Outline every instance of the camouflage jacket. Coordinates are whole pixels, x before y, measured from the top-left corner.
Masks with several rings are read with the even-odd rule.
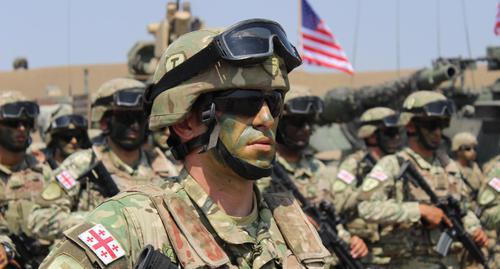
[[[74,153],[67,158],[54,173],[56,175],[42,194],[43,202],[52,204],[51,208],[35,207],[30,214],[30,222],[39,238],[53,239],[60,238],[64,230],[80,222],[85,213],[93,209],[106,199],[97,186],[86,178],[78,179],[96,162],[101,160],[120,191],[133,186],[163,181],[173,173],[177,173],[171,162],[167,160],[159,149],[152,152],[141,151],[139,163],[136,168],[130,167],[119,159],[106,144],[91,148]]]
[[[16,247],[11,240],[13,236],[26,236],[36,241],[35,243],[38,247],[47,249],[51,242],[34,238],[32,232],[32,228],[29,224],[29,214],[35,205],[48,206],[41,201],[40,196],[45,186],[47,186],[51,176],[51,172],[50,168],[38,162],[34,156],[27,154],[21,163],[13,167],[7,167],[0,164],[0,203],[1,207],[0,224],[0,241],[8,243],[13,247]],[[30,253],[31,255],[36,256],[36,253]]]
[[[227,266],[231,268],[314,268],[327,267],[330,254],[322,245],[321,239],[293,199],[283,194],[270,196],[262,195],[255,189],[254,210],[248,217],[238,218],[229,216],[215,203],[195,180],[185,172],[181,172],[180,182],[166,182],[161,187],[147,186],[139,186],[118,195],[100,205],[88,215],[85,222],[64,233],[66,237],[49,255],[40,268],[90,268],[94,266],[100,268],[131,268],[136,264],[139,253],[148,243],[170,258],[172,262],[184,268],[214,267]],[[107,238],[108,246],[99,245],[103,237]],[[107,254],[113,252],[113,257]]]
[[[358,207],[359,216],[369,222],[375,222],[381,226],[380,240],[376,243],[382,247],[385,255],[397,259],[415,257],[420,255],[437,257],[437,253],[432,250],[436,243],[441,233],[439,229],[427,230],[420,221],[419,203],[430,203],[430,199],[422,189],[416,187],[404,180],[399,179],[401,164],[399,159],[409,160],[421,174],[440,199],[451,195],[458,200],[462,201],[465,185],[462,181],[456,164],[451,161],[445,168],[437,158],[430,163],[408,147],[393,155],[388,155],[381,159],[367,176],[362,184],[359,196],[361,201]],[[480,227],[479,220],[470,210],[462,219],[465,228],[470,234]],[[468,205],[463,204],[464,211]]]
[[[329,171],[325,165],[311,155],[305,155],[296,163],[292,163],[285,160],[284,158],[277,154],[276,160],[285,170],[290,176],[303,196],[313,202],[318,202],[325,199],[332,201],[331,184],[333,175],[329,175]],[[282,186],[275,184],[271,184],[271,178],[265,178],[257,181],[258,188],[265,192],[278,192],[289,191]]]
[[[500,162],[498,162],[496,166],[491,168],[489,174],[487,175],[485,183],[482,187],[478,196],[478,202],[482,210],[481,219],[486,228],[494,230],[500,233]]]
[[[335,194],[335,198],[334,200],[339,213],[349,213],[345,211],[356,211],[357,199],[357,190],[364,178],[377,162],[375,160],[365,148],[364,150],[360,150],[346,157],[341,163],[338,168],[338,173],[334,179],[333,190]]]

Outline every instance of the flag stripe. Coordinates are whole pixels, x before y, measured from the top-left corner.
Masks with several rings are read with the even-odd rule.
[[[307,39],[304,39],[303,42],[303,46],[311,47],[333,54],[343,57],[347,59],[347,58],[343,51],[341,50],[335,49],[331,47],[323,45],[319,43],[314,42]]]
[[[302,25],[301,30],[302,42],[302,55],[305,62],[312,64],[340,70],[349,74],[353,74],[353,69],[345,53],[333,34],[326,23],[321,19],[306,0],[301,0],[302,6]]]
[[[339,66],[347,69],[351,69],[352,68],[350,64],[347,62],[334,59],[317,54],[309,52],[305,52],[303,55],[303,58],[310,59],[316,59],[321,62],[331,64],[329,65],[335,66]]]
[[[304,55],[303,59],[310,63],[321,66],[323,66],[337,69],[341,71],[352,75],[353,73],[353,71],[351,69],[342,67],[337,65],[334,65],[330,63],[326,62],[324,62],[315,58],[312,58],[305,56]]]
[[[327,57],[329,57],[342,61],[348,61],[348,59],[344,57],[334,54],[328,52],[320,49],[315,48],[311,46],[308,46],[304,44],[304,50],[307,51],[314,52],[323,55]]]

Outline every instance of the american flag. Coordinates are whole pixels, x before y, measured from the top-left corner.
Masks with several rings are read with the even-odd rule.
[[[495,35],[500,35],[500,1],[497,5],[497,13],[495,25],[494,30]]]
[[[353,74],[354,70],[341,46],[335,39],[335,37],[324,21],[321,19],[306,0],[301,0],[302,6],[302,25],[301,30],[302,42],[302,57],[304,61],[310,64],[333,68],[349,74]]]

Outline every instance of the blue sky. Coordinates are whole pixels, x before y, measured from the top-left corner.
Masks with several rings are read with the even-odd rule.
[[[45,0],[2,0],[0,6],[0,70],[9,70],[13,59],[17,56],[27,56],[31,67],[58,66],[72,64],[120,63],[126,61],[126,53],[135,41],[153,39],[146,31],[147,24],[158,21],[164,16],[166,1],[162,0]],[[397,6],[399,1],[399,22],[400,68],[416,68],[430,65],[431,60],[438,55],[437,29],[440,25],[440,56],[468,56],[461,0],[308,0],[332,30],[350,58],[354,56],[353,48],[357,5],[361,5],[357,47],[354,66],[358,71],[379,70],[395,70],[397,66],[396,46],[397,42]],[[207,25],[215,27],[226,26],[243,19],[258,17],[272,19],[281,23],[294,43],[298,41],[298,0],[211,0],[191,0],[193,13],[203,19]],[[498,0],[463,0],[465,4],[472,56],[483,56],[487,45],[500,45],[500,38],[492,34]],[[305,68],[310,71],[329,71],[325,69]],[[440,8],[440,23],[437,24],[438,4]]]

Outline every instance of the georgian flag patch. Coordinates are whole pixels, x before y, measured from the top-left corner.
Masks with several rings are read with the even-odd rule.
[[[369,176],[382,182],[386,180],[388,177],[384,172],[380,171],[376,170],[378,171],[375,171],[371,172]]]
[[[495,177],[496,178],[494,178],[488,182],[489,187],[490,186],[498,192],[500,192],[500,179]]]
[[[125,252],[121,246],[107,230],[104,226],[100,224],[96,224],[96,225],[79,235],[79,239],[87,245],[105,265],[107,265],[125,255]]]
[[[345,170],[341,170],[337,175],[337,178],[341,179],[343,181],[349,185],[350,184],[354,181],[355,177],[354,175],[349,172]]]
[[[57,179],[59,183],[61,183],[66,190],[68,190],[75,186],[76,184],[76,180],[69,172],[64,170],[56,176],[56,180]]]

